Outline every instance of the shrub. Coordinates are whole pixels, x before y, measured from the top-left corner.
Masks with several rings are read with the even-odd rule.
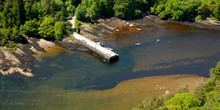
[[[170,109],[183,110],[190,109],[194,107],[197,107],[198,105],[198,101],[194,95],[190,93],[180,93],[178,94],[177,94],[172,98],[170,100],[166,101],[165,105]]]

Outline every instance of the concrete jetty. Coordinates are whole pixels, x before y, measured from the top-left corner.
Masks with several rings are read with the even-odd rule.
[[[73,31],[73,35],[75,39],[81,41],[84,46],[88,47],[91,51],[95,53],[104,59],[109,63],[115,62],[119,60],[119,55],[111,50],[109,49],[111,48],[101,46],[101,45],[81,35],[75,32],[74,25],[76,17],[72,17],[74,18],[70,21],[73,25],[72,24]]]

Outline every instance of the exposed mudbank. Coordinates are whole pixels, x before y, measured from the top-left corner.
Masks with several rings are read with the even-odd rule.
[[[20,90],[13,91],[13,93],[16,92],[16,100],[7,100],[7,102],[3,103],[2,107],[5,109],[9,108],[12,109],[22,108],[23,109],[39,109],[41,110],[46,109],[55,110],[53,109],[72,110],[103,110],[103,108],[106,110],[129,110],[133,107],[138,105],[141,101],[147,97],[156,96],[160,96],[175,93],[180,89],[188,85],[190,93],[199,85],[204,84],[207,80],[207,78],[201,77],[194,75],[167,75],[165,76],[160,76],[146,77],[138,79],[129,80],[120,82],[117,86],[111,89],[103,90],[91,90],[87,91],[71,90],[67,90],[60,88],[49,86],[41,86],[34,89],[30,91],[24,91],[20,92]],[[26,93],[25,95],[21,95],[22,92]]]
[[[196,22],[183,21],[185,22],[173,20],[172,19],[166,20],[162,20],[157,16],[153,15],[149,15],[142,18],[143,19],[131,20],[127,21],[114,17],[106,19],[102,19],[98,20],[93,24],[95,26],[91,26],[87,24],[80,26],[81,32],[80,30],[80,34],[89,38],[92,40],[109,39],[115,39],[117,38],[115,34],[121,33],[124,32],[136,32],[141,31],[141,29],[149,27],[147,26],[150,25],[163,25],[175,23],[185,27],[192,27],[201,30],[206,29],[204,30],[210,29],[208,30],[219,31],[220,29],[220,25],[209,24],[202,22],[194,21]],[[128,28],[130,24],[135,25],[130,28]],[[124,31],[127,29],[129,31]],[[120,31],[123,30],[122,32]]]

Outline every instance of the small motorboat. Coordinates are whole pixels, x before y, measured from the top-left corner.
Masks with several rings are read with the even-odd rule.
[[[158,39],[157,38],[156,43],[159,43],[161,41]]]
[[[101,42],[97,42],[97,44],[102,46],[105,45]]]
[[[117,33],[119,30],[120,29],[116,29]]]
[[[139,31],[143,30],[139,28],[135,28]]]
[[[130,23],[129,27],[133,27],[135,25],[131,24]]]
[[[111,51],[114,50],[112,48],[108,47],[105,48]]]
[[[135,46],[140,46],[142,44],[140,43],[135,43]]]

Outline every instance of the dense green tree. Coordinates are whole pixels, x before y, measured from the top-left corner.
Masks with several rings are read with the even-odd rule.
[[[51,16],[46,16],[45,18],[44,16],[42,23],[41,23],[39,28],[38,29],[38,34],[44,38],[47,39],[54,39],[54,34],[55,34],[54,30],[55,18],[54,18]]]
[[[65,31],[65,23],[63,22],[56,22],[54,26],[54,28],[55,34],[54,34],[56,39],[62,39],[64,37]]]
[[[1,0],[0,3],[0,12],[3,11],[4,7],[4,4],[5,0]]]
[[[72,0],[67,0],[65,3],[66,8],[68,15],[72,17],[74,14],[76,8],[71,1]]]
[[[113,9],[114,9],[115,16],[119,17],[124,19],[125,18],[129,18],[127,19],[132,18],[131,7],[130,9],[129,3],[124,3],[116,2],[119,4],[115,4]]]
[[[211,68],[210,70],[212,82],[213,81],[217,82],[220,81],[220,62],[218,62],[215,68]]]
[[[29,19],[40,19],[39,15],[40,13],[40,3],[38,2],[36,3],[35,3],[32,5],[29,17]]]
[[[25,22],[25,12],[24,7],[23,0],[14,0],[13,2],[13,6],[12,11],[14,18],[11,19],[15,20],[16,25],[15,23],[15,25],[19,26],[23,23]]]
[[[12,29],[12,33],[10,37],[10,40],[15,42],[18,43],[23,41],[25,39],[20,35],[19,30],[20,29],[16,26],[15,25]]]
[[[41,0],[40,3],[40,12],[42,15],[43,16],[47,15],[48,14],[53,14],[51,15],[55,14],[56,6],[55,5],[55,1],[53,0]]]
[[[141,17],[145,10],[146,11],[148,8],[148,2],[145,0],[115,0],[115,3],[113,8],[115,16],[120,17],[118,18],[129,19],[133,19]],[[146,8],[143,8],[144,7]]]
[[[210,16],[211,11],[210,10],[207,4],[208,3],[202,2],[201,7],[200,5],[197,9],[197,13],[202,17],[200,18],[204,19]]]
[[[21,28],[21,33],[23,33],[29,36],[30,36],[34,37],[38,35],[38,30],[39,24],[37,20],[35,18],[34,20],[26,21],[25,23]]]
[[[206,97],[205,92],[205,86],[203,85],[196,87],[194,91],[194,96],[198,99],[199,103],[199,105],[203,105],[205,102]]]
[[[114,14],[113,8],[114,4],[113,0],[101,0],[99,1],[100,7],[99,11],[100,9],[100,14],[103,16],[113,16]]]
[[[173,109],[182,110],[186,110],[190,109],[194,107],[197,107],[198,105],[198,101],[194,95],[190,93],[181,93],[177,94],[172,98],[171,99],[166,101],[165,106],[169,108],[167,109]]]
[[[5,45],[9,39],[11,35],[11,29],[9,28],[7,29],[0,29],[0,32],[2,43],[0,44]]]
[[[100,16],[101,14],[101,8],[98,2],[96,2],[96,1],[92,3],[91,8],[89,8],[90,18],[94,19]]]
[[[77,16],[77,19],[80,20],[86,20],[87,19],[86,16],[87,13],[86,6],[79,4],[81,5],[77,5],[79,6],[77,7],[75,12],[75,16]]]
[[[26,13],[25,15],[27,20],[33,19],[33,18],[34,15],[32,15],[37,13],[32,13],[32,8],[34,4],[38,2],[38,0],[24,0],[24,6]],[[36,17],[38,17],[37,15]]]

